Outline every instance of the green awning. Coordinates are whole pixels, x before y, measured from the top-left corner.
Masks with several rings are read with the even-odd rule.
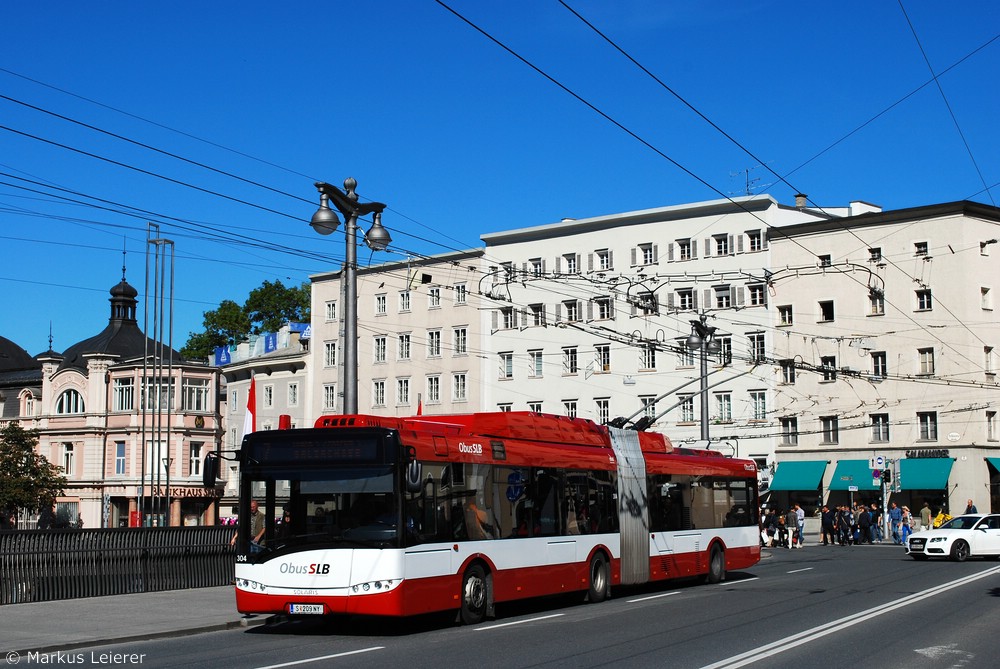
[[[879,479],[873,478],[868,460],[839,460],[829,486],[831,491],[845,491],[850,490],[852,486],[856,486],[858,491],[877,491],[881,489],[881,483]]]
[[[986,460],[1000,473],[1000,458],[995,458],[987,457]]]
[[[817,490],[824,474],[827,464],[826,460],[818,461],[787,461],[778,463],[777,469],[768,489],[772,491],[778,490],[783,491]]]
[[[954,462],[952,458],[904,458],[899,460],[899,485],[902,490],[943,490],[947,488],[948,479]]]

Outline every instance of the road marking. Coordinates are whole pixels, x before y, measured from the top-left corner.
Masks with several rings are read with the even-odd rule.
[[[786,572],[788,574],[792,574],[811,570],[814,568],[810,567],[806,568],[794,570]]]
[[[566,614],[552,614],[535,618],[504,623],[497,624],[484,627],[474,628],[474,631],[487,631],[500,628],[534,622],[542,620],[564,616]]]
[[[734,581],[724,581],[717,584],[716,583],[716,587],[721,586],[728,586],[739,585],[745,583],[754,581],[759,580],[760,577],[750,577],[748,578],[741,579]]]
[[[255,669],[274,669],[308,663],[344,657],[372,651],[384,649],[384,647],[379,646],[329,655],[278,664],[263,666]]]
[[[627,603],[634,603],[665,597],[673,595],[680,594],[680,591],[673,591],[675,592],[663,593],[649,596],[630,600],[626,600]]]
[[[980,579],[1000,573],[1000,566],[940,585],[921,592],[826,623],[782,639],[703,667],[702,669],[733,669],[755,663],[790,649],[853,626],[879,616]]]

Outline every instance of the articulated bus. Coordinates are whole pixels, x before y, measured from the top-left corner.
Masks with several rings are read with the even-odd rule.
[[[460,622],[473,625],[494,614],[494,604],[518,599],[576,592],[593,603],[607,598],[613,586],[689,577],[719,583],[729,570],[748,568],[760,560],[756,466],[752,461],[729,458],[715,451],[675,448],[664,435],[600,426],[588,420],[525,412],[398,417],[344,415],[321,417],[313,428],[257,432],[247,435],[240,448],[240,520],[249,518],[251,500],[268,510],[263,539],[252,543],[248,522],[239,523],[235,573],[237,609],[243,613],[302,615],[346,614],[404,616],[454,609]],[[282,509],[286,519],[277,523],[274,510]]]

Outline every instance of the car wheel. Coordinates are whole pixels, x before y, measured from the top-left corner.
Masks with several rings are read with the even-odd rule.
[[[711,551],[708,568],[708,572],[704,578],[705,582],[709,584],[719,583],[725,579],[725,560],[723,551],[718,546],[714,546]]]
[[[589,587],[587,595],[587,601],[591,603],[595,603],[603,601],[607,597],[609,586],[609,571],[607,561],[602,553],[596,553],[591,561],[589,568]]]
[[[485,571],[481,565],[473,564],[464,572],[462,584],[460,618],[462,623],[472,625],[481,623],[486,615],[488,599],[488,586]]]
[[[964,540],[959,540],[954,543],[951,549],[951,559],[958,562],[964,562],[969,557],[970,553],[969,545]]]

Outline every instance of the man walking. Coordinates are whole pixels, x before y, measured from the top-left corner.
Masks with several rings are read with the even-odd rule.
[[[899,545],[902,543],[901,538],[900,531],[902,520],[902,511],[894,501],[889,512],[891,532],[894,544]]]
[[[920,519],[921,531],[926,531],[931,529],[932,517],[932,513],[928,503],[924,501],[920,514]]]
[[[805,513],[799,504],[795,504],[794,507],[796,517],[797,535],[797,546],[799,549],[803,548],[804,536],[804,531]]]

